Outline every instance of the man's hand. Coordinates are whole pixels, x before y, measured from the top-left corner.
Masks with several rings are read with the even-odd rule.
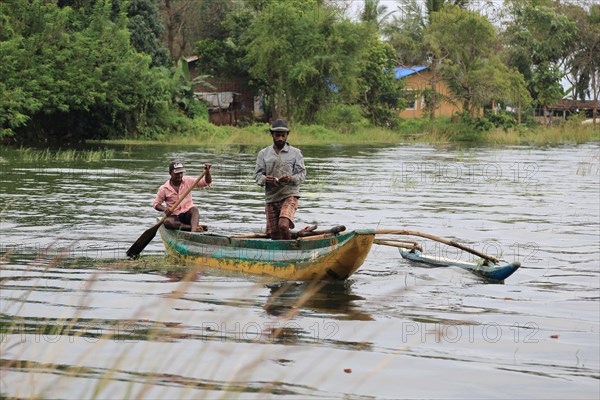
[[[279,178],[279,182],[283,183],[287,183],[292,182],[292,177],[288,175],[284,176]]]
[[[270,176],[266,176],[266,183],[273,185],[274,184],[278,183],[280,180],[278,178],[268,175]]]
[[[169,208],[162,205],[157,205],[155,208],[157,211],[162,212],[168,216],[169,216],[173,213],[169,210]]]

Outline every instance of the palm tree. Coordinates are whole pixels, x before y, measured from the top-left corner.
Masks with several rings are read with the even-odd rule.
[[[379,29],[384,23],[384,21],[394,12],[388,12],[388,6],[380,4],[380,0],[364,0],[364,6],[362,12],[360,16],[361,21],[375,24]]]

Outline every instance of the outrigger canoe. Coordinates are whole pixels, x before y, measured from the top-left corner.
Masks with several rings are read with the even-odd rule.
[[[516,262],[505,264],[501,264],[488,260],[482,260],[478,263],[465,261],[437,256],[428,256],[418,249],[406,249],[398,248],[402,257],[409,260],[423,263],[434,266],[455,266],[469,271],[481,277],[491,281],[503,281],[511,275],[520,267],[520,263]]]
[[[462,250],[478,257],[478,261],[473,262],[431,255],[424,253],[423,248],[419,243],[412,240],[386,239],[378,239],[374,240],[374,244],[397,247],[402,257],[409,260],[426,264],[431,266],[448,267],[458,267],[471,272],[490,281],[499,282],[503,281],[515,272],[521,265],[519,262],[503,263],[498,259],[471,248],[452,240],[421,232],[402,229],[380,229],[375,231],[376,234],[385,235],[402,235],[424,237]]]
[[[159,231],[167,252],[171,255],[183,258],[186,262],[205,267],[222,269],[257,275],[262,275],[287,280],[344,280],[351,276],[363,263],[371,248],[375,237],[375,230],[353,230],[336,234],[321,235],[290,240],[276,240],[230,236],[211,233],[197,233],[167,229],[161,224]]]

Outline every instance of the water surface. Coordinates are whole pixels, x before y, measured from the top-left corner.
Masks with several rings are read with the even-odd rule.
[[[350,228],[407,228],[454,239],[509,261],[520,260],[524,266],[502,284],[489,284],[459,268],[427,268],[402,260],[395,248],[375,245],[363,266],[347,283],[327,284],[268,282],[261,278],[204,270],[191,271],[163,257],[164,249],[158,237],[145,249],[142,259],[134,263],[125,259],[125,251],[160,216],[150,208],[157,188],[168,178],[167,167],[170,158],[183,158],[188,174],[199,174],[204,162],[213,162],[213,188],[194,192],[203,222],[216,232],[258,232],[264,227],[263,192],[251,180],[257,147],[235,147],[223,149],[140,146],[116,148],[115,158],[101,162],[23,162],[11,148],[0,151],[1,223],[1,391],[8,396],[54,398],[417,398],[598,398],[600,394],[600,245],[600,147],[595,143],[580,146],[453,149],[423,145],[375,146],[323,146],[302,148],[309,173],[295,224],[301,226],[317,223],[322,228],[343,224]],[[429,252],[469,259],[453,249],[423,241]]]

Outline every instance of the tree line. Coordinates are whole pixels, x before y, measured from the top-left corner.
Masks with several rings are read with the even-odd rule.
[[[566,95],[576,99],[598,99],[600,64],[600,6],[594,2],[565,2],[550,0],[508,0],[491,8],[482,8],[482,3],[465,0],[398,0],[395,8],[387,8],[378,0],[363,0],[358,15],[351,15],[356,2],[338,0],[12,0],[0,3],[0,138],[38,141],[119,138],[156,138],[166,133],[194,131],[207,114],[200,102],[193,100],[194,85],[207,85],[207,76],[243,78],[266,99],[269,117],[285,116],[296,122],[324,124],[347,121],[393,128],[400,123],[396,112],[407,104],[401,81],[394,78],[394,66],[427,65],[433,73],[431,88],[422,90],[431,116],[444,94],[435,92],[435,80],[444,80],[468,117],[493,103],[514,109],[514,119],[531,113],[532,107],[546,107]],[[196,54],[201,75],[192,81],[182,56]],[[560,82],[568,80],[570,87],[566,94]]]

